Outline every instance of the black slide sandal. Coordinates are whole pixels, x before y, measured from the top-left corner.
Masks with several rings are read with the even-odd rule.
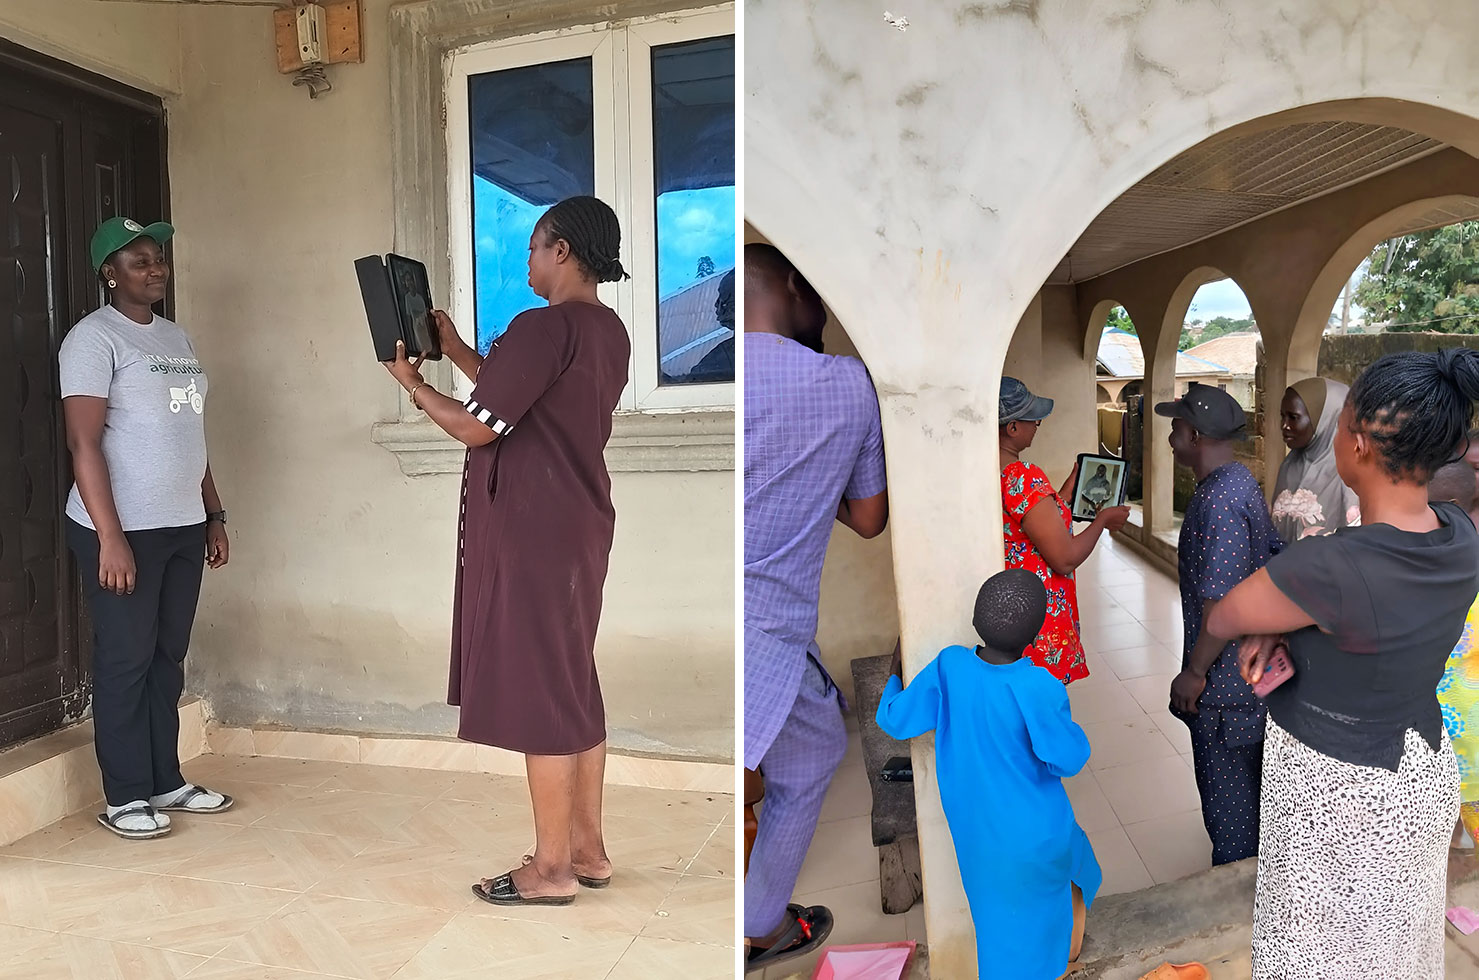
[[[747,955],[745,974],[759,971],[780,962],[805,955],[817,949],[826,941],[834,926],[834,919],[830,910],[824,906],[803,907],[792,903],[786,909],[792,920],[790,925],[773,946],[763,949],[752,948]]]
[[[506,873],[489,880],[487,889],[479,882],[472,885],[472,892],[480,899],[490,904],[500,906],[564,906],[573,904],[575,896],[554,896],[526,897],[521,894],[513,881],[510,873]]]

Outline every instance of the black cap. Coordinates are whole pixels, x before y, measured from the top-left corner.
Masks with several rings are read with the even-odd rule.
[[[1225,391],[1193,381],[1184,396],[1172,402],[1159,403],[1155,407],[1156,414],[1166,417],[1183,419],[1199,433],[1211,439],[1228,440],[1243,435],[1246,425],[1246,415],[1235,399]]]

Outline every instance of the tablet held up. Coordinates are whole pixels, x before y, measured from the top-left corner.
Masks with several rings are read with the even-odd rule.
[[[374,255],[356,259],[355,266],[377,361],[385,362],[396,359],[396,341],[404,342],[408,358],[424,357],[429,360],[440,360],[442,356],[436,326],[432,316],[433,305],[431,299],[428,273],[423,262],[392,253],[382,258]]]

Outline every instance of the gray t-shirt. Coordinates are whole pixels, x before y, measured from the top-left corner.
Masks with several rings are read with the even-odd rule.
[[[109,469],[114,500],[124,531],[193,526],[205,520],[201,485],[208,465],[203,417],[208,381],[182,328],[158,315],[147,327],[136,323],[108,305],[82,319],[68,334],[60,349],[61,397],[90,396],[108,399],[102,447]],[[74,484],[67,504],[67,516],[89,528],[95,527]]]

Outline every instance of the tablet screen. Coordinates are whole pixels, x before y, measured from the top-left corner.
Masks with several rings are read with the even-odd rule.
[[[387,266],[399,316],[407,342],[409,356],[425,355],[432,359],[439,358],[441,354],[431,313],[433,306],[431,300],[428,274],[424,263],[391,253],[387,258]]]

